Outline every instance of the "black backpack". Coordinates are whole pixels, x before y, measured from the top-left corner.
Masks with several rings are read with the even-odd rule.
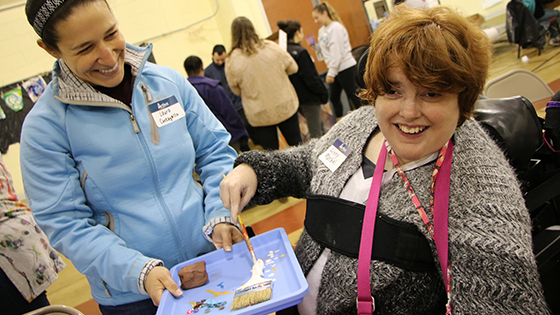
[[[520,0],[512,0],[507,4],[506,11],[506,31],[509,43],[518,44],[518,59],[519,57],[521,48],[537,48],[540,54],[546,43],[546,36],[547,32],[544,26],[543,27]]]

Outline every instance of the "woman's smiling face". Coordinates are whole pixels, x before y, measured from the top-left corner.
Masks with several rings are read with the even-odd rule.
[[[403,164],[423,158],[440,149],[452,137],[458,122],[459,116],[458,93],[443,93],[416,86],[411,83],[400,68],[391,67],[387,76],[392,88],[384,94],[377,97],[375,105],[379,127],[398,158],[400,163]]]
[[[77,77],[90,84],[109,88],[117,86],[124,78],[124,59],[126,42],[110,10],[105,1],[93,1],[77,7],[67,19],[59,22],[55,27],[59,38],[57,45],[59,50],[53,50],[38,43],[57,59],[62,59]]]

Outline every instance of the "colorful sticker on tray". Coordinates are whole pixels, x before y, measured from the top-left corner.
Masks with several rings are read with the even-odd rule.
[[[188,303],[191,305],[192,309],[187,311],[186,314],[191,314],[198,313],[201,309],[202,311],[203,308],[205,313],[209,313],[212,309],[216,308],[219,310],[223,310],[228,302],[224,301],[219,301],[212,299],[203,299],[199,301],[192,301]]]

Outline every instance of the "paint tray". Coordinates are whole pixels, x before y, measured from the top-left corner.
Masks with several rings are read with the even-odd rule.
[[[182,267],[202,260],[206,261],[206,268],[208,275],[208,280],[205,285],[183,291],[183,295],[176,299],[165,289],[156,315],[215,314],[269,314],[299,304],[309,290],[308,285],[295,256],[294,252],[284,229],[278,228],[250,238],[257,258],[262,259],[265,264],[264,273],[264,278],[274,279],[272,286],[272,296],[270,300],[238,310],[230,311],[230,307],[233,300],[235,290],[249,280],[253,263],[245,242],[234,244],[230,253],[220,249],[179,264],[170,269],[173,280],[180,286],[179,271]],[[197,312],[193,310],[193,304],[202,300],[206,300],[204,305],[199,307]]]

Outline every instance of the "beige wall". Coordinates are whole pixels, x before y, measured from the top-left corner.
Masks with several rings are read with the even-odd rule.
[[[231,21],[237,16],[246,16],[251,19],[260,35],[264,37],[269,35],[267,22],[262,13],[260,0],[108,0],[124,34],[127,42],[138,44],[147,40],[154,44],[154,53],[158,64],[169,66],[182,73],[184,72],[182,64],[186,56],[194,54],[199,55],[205,64],[211,62],[211,48],[218,43],[225,43],[228,48],[231,40],[230,29]],[[0,12],[0,70],[0,87],[52,69],[53,59],[36,45],[37,36],[26,20],[23,6],[18,6]],[[216,10],[216,1],[218,5],[217,15],[205,21],[192,25],[197,22],[213,15]]]

